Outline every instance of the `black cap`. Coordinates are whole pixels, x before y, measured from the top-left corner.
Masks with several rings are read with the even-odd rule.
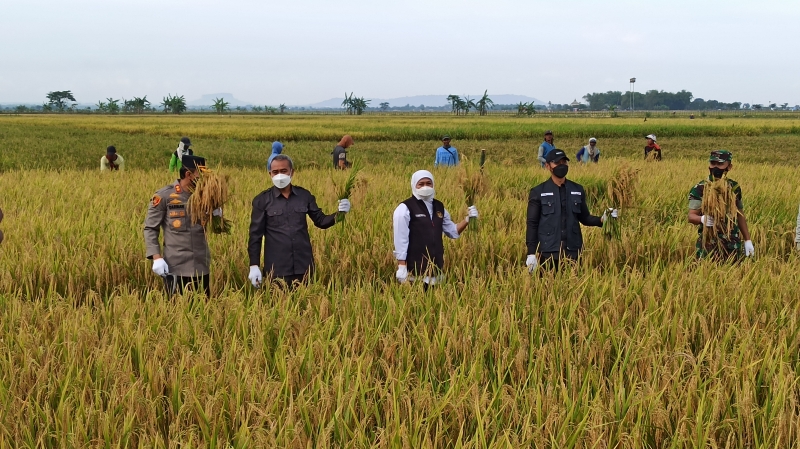
[[[545,158],[545,161],[548,163],[553,162],[557,162],[563,159],[570,160],[562,150],[556,149],[551,151],[550,151]]]
[[[187,146],[191,145],[191,142],[189,138],[184,136],[179,140],[186,146]]]
[[[199,156],[187,155],[183,155],[181,162],[183,167],[191,171],[196,171],[200,167],[204,167],[206,164],[205,158]]]
[[[545,136],[548,135],[553,135],[553,132],[550,130],[546,130],[544,134]]]
[[[116,150],[115,146],[112,145],[107,147],[107,154],[116,154],[117,150]]]

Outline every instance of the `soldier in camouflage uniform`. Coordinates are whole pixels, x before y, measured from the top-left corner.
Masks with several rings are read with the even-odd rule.
[[[703,244],[703,226],[712,227],[717,220],[723,217],[713,217],[703,214],[702,204],[704,189],[706,184],[721,178],[732,168],[732,153],[726,150],[716,150],[711,152],[709,160],[709,177],[695,185],[691,190],[688,197],[689,203],[688,219],[691,224],[698,225],[698,239],[696,245],[696,254],[698,258],[712,257],[720,260],[730,259],[737,260],[744,256],[749,257],[753,255],[754,250],[743,209],[741,188],[735,180],[727,179],[728,185],[736,197],[737,213],[737,218],[729,234],[719,231],[716,239],[709,239]],[[742,242],[742,236],[744,240],[744,246]]]
[[[205,158],[185,154],[182,159],[182,166],[179,171],[180,179],[156,192],[150,203],[144,225],[144,235],[146,247],[146,257],[153,260],[153,272],[163,277],[168,294],[180,293],[188,286],[204,291],[210,297],[209,275],[210,255],[204,227],[199,224],[192,224],[187,208],[188,201],[199,174],[200,167],[205,166]],[[162,228],[164,232],[163,253],[159,240],[159,235]]]

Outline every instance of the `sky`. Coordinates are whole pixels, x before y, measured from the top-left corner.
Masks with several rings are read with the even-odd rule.
[[[605,0],[400,0],[1,0],[0,5],[0,103],[42,103],[50,90],[71,90],[80,103],[95,103],[100,99],[145,96],[157,103],[168,94],[180,94],[190,101],[206,94],[230,92],[238,99],[257,104],[303,105],[343,96],[345,91],[371,99],[433,94],[516,94],[564,104],[591,92],[627,91],[629,78],[636,77],[636,91],[687,89],[697,97],[728,102],[800,104],[800,1],[794,0]]]

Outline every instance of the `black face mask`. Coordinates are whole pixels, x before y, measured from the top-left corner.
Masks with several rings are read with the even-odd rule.
[[[713,168],[709,168],[709,171],[712,176],[716,179],[720,179],[727,171],[728,170],[716,167],[711,167]]]
[[[564,164],[556,166],[552,171],[552,172],[556,177],[561,178],[565,178],[568,172],[569,166],[565,164]]]

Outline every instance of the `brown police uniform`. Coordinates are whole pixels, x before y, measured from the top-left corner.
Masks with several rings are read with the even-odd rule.
[[[206,237],[205,229],[199,224],[192,224],[187,208],[190,193],[184,190],[177,181],[173,184],[165,187],[156,192],[150,203],[144,225],[144,235],[146,247],[146,257],[151,260],[154,254],[160,254],[165,260],[169,268],[170,274],[180,277],[197,277],[209,275],[210,259],[210,253]],[[164,244],[163,253],[159,241],[160,229],[164,229]]]

